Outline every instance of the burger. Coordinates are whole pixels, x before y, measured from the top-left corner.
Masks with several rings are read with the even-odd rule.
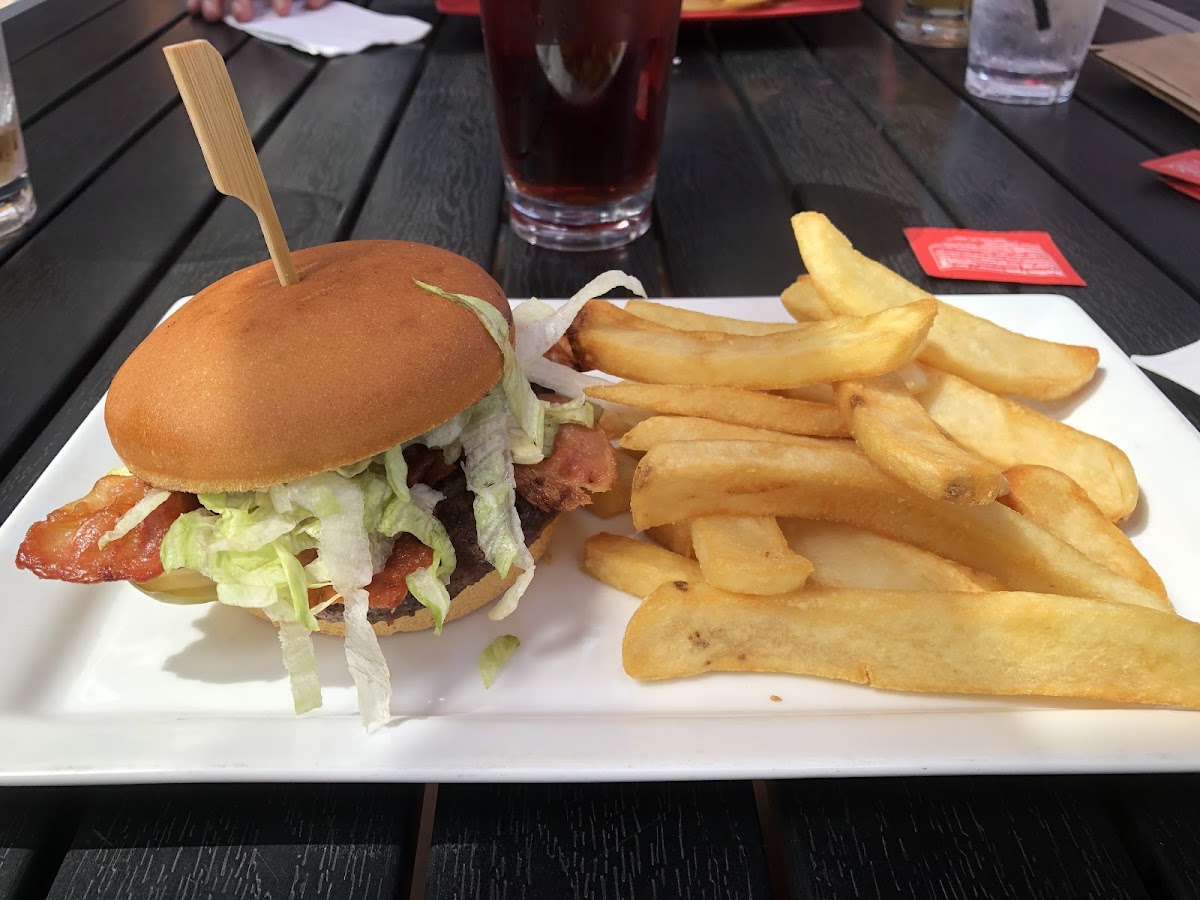
[[[434,628],[498,600],[490,615],[501,619],[515,608],[562,513],[586,504],[615,480],[615,456],[588,403],[549,388],[577,385],[581,376],[563,364],[561,337],[581,303],[619,283],[641,291],[635,279],[607,272],[559,311],[535,302],[519,310],[519,335],[505,294],[483,269],[456,254],[426,245],[397,241],[352,241],[295,252],[299,283],[280,287],[269,261],[233,273],[198,293],[145,339],[118,370],[106,397],[105,424],[123,468],[101,477],[89,494],[32,525],[19,549],[16,564],[42,578],[88,583],[127,580],[155,598],[173,602],[218,602],[247,610],[276,624],[297,713],[320,706],[312,633],[342,636],[364,721],[371,728],[388,719],[391,681],[377,637]]]

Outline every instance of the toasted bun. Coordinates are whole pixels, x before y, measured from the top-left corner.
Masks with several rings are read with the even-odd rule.
[[[292,254],[302,281],[281,288],[270,260],[234,273],[201,291],[139,345],[114,377],[106,404],[106,424],[116,452],[133,473],[156,487],[193,493],[258,489],[347,465],[376,454],[440,424],[480,400],[501,377],[502,355],[472,311],[417,287],[413,279],[489,301],[512,320],[502,289],[476,264],[448,251],[417,243],[394,241],[356,241],[312,247]]]
[[[497,599],[516,579],[519,570],[513,568],[505,579],[494,569],[485,577],[462,591],[452,599],[445,621],[449,622],[462,617]],[[412,615],[399,617],[393,621],[373,623],[373,629],[378,636],[385,636],[401,632],[411,632],[432,629],[434,625],[432,615],[423,608]],[[560,520],[556,519],[550,522],[529,549],[535,562],[542,557]],[[318,620],[320,633],[344,637],[346,632],[344,621],[330,622]],[[268,617],[262,609],[245,608],[247,612],[269,621]]]

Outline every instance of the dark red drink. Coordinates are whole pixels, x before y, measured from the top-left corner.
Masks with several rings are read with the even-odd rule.
[[[681,0],[482,0],[483,24],[504,161],[514,216],[521,212],[537,219],[549,218],[560,227],[590,226],[585,210],[599,210],[600,227],[629,212],[629,203],[645,194],[643,206],[648,206],[659,154]]]

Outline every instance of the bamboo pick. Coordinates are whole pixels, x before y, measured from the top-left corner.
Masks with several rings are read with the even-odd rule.
[[[208,41],[195,40],[165,47],[164,52],[196,134],[215,186],[221,193],[241,199],[255,212],[281,285],[286,286],[297,283],[299,278],[223,58]]]

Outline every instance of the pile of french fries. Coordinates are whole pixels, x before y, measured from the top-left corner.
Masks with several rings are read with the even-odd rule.
[[[1016,398],[1055,401],[1087,386],[1098,366],[1098,351],[1019,335],[936,299],[860,253],[822,214],[801,212],[791,221],[807,272],[781,296],[795,324],[749,322],[632,300],[624,308],[594,300],[581,311],[568,335],[580,365],[628,380],[586,390],[604,406],[601,423],[620,443],[620,485],[593,507],[607,517],[627,512],[648,541],[602,533],[585,542],[582,567],[598,580],[644,599],[628,624],[623,645],[624,669],[636,679],[663,679],[716,671],[758,671],[823,676],[897,690],[1071,697],[1200,708],[1200,626],[1174,613],[1161,578],[1118,526],[1138,503],[1138,482],[1128,457],[1113,444],[1059,422]]]

